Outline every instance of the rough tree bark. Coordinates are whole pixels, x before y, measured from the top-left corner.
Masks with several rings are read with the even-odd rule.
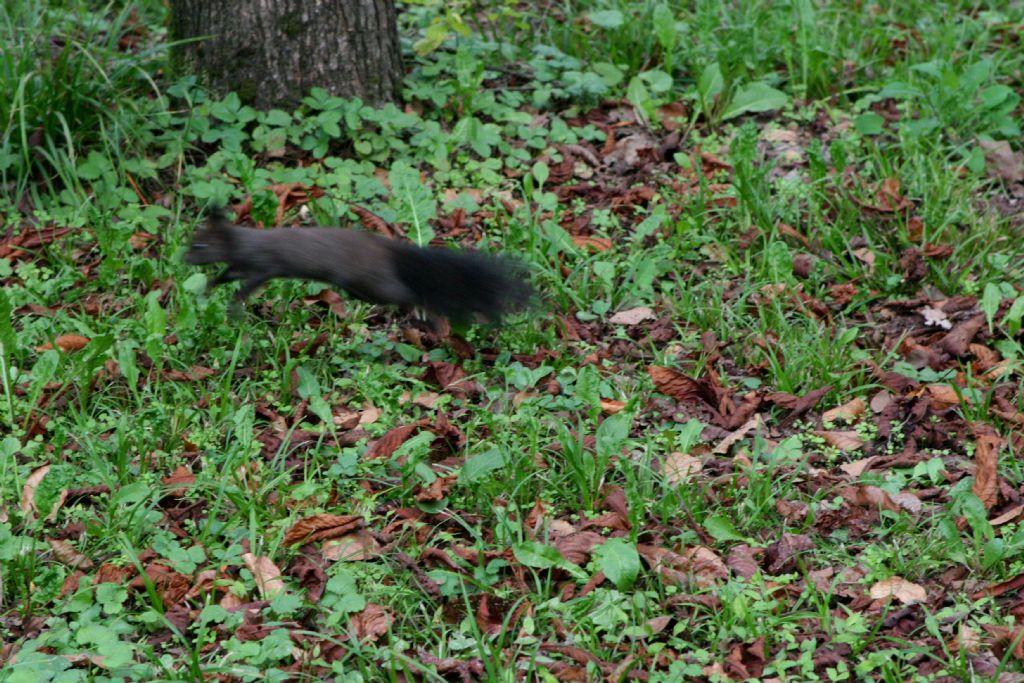
[[[220,94],[235,90],[245,102],[262,109],[293,106],[315,85],[341,97],[359,97],[374,104],[395,99],[402,73],[394,0],[171,0],[171,38],[189,41],[174,48],[175,64],[184,71],[199,74],[204,84]]]

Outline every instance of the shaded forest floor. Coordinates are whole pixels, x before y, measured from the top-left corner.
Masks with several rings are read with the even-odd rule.
[[[620,4],[401,6],[408,69],[402,104],[373,108],[314,90],[295,111],[255,111],[233,95],[212,99],[192,79],[168,80],[162,3],[124,3],[101,15],[76,2],[39,12],[27,1],[0,10],[6,53],[0,151],[0,421],[0,681],[175,680],[500,681],[1024,681],[1024,505],[1022,349],[1024,308],[1024,157],[1020,142],[1024,7],[978,12],[958,3],[845,6]],[[527,263],[542,302],[497,329],[434,330],[409,313],[361,303],[315,283],[274,281],[230,319],[230,291],[205,292],[209,274],[180,261],[184,246],[210,204],[229,204],[238,222],[260,225],[353,224],[415,241],[512,253]]]

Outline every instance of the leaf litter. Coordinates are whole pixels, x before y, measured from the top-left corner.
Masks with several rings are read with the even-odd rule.
[[[416,380],[438,391],[409,391],[399,404],[418,411],[398,418],[370,405],[339,403],[329,407],[331,433],[319,430],[308,398],[287,408],[258,401],[253,435],[267,463],[283,452],[285,469],[297,473],[304,453],[316,448],[364,445],[361,460],[382,463],[377,479],[361,482],[379,505],[358,514],[306,513],[297,500],[276,501],[282,515],[261,531],[270,542],[211,570],[145,548],[126,567],[89,557],[81,528],[56,526],[55,516],[68,501],[96,509],[114,492],[100,487],[44,491],[52,466],[37,468],[25,478],[19,507],[27,520],[46,514],[46,551],[69,570],[66,596],[89,584],[121,584],[139,601],[151,591],[160,598],[166,620],[181,632],[191,629],[205,603],[245,616],[235,631],[215,630],[213,648],[228,641],[262,642],[283,628],[294,646],[293,665],[305,675],[326,675],[329,665],[346,657],[348,639],[389,647],[406,614],[350,592],[342,631],[332,630],[320,613],[275,621],[271,602],[295,594],[315,604],[329,592],[331,567],[355,563],[400,568],[410,576],[400,590],[413,591],[450,627],[470,619],[481,634],[520,640],[499,650],[511,669],[527,662],[516,648],[533,640],[556,680],[587,680],[593,670],[607,680],[640,679],[680,663],[700,670],[691,680],[759,680],[783,645],[771,637],[733,634],[721,641],[708,664],[675,646],[672,626],[707,620],[722,608],[723,585],[763,583],[777,610],[797,609],[803,592],[815,587],[831,609],[858,613],[885,638],[912,638],[915,647],[938,654],[947,644],[925,626],[926,610],[955,601],[958,589],[994,601],[991,624],[942,623],[939,633],[984,666],[985,657],[1024,659],[1016,618],[1024,614],[1021,576],[972,584],[954,576],[961,567],[949,558],[922,576],[879,575],[875,566],[837,567],[815,551],[836,536],[861,544],[896,517],[914,523],[954,504],[954,487],[971,490],[982,511],[963,510],[957,526],[998,536],[1024,514],[1019,482],[1010,480],[999,458],[1022,447],[1019,373],[994,342],[1015,335],[1008,301],[986,313],[977,297],[946,297],[926,283],[931,263],[950,256],[950,245],[922,244],[922,208],[896,176],[871,181],[848,169],[834,194],[846,196],[870,219],[905,227],[914,246],[896,253],[850,240],[848,259],[869,278],[895,262],[914,291],[898,301],[878,296],[860,313],[865,347],[899,361],[881,366],[868,358],[858,361],[871,383],[850,396],[840,383],[780,388],[733,345],[681,339],[663,302],[628,307],[588,320],[568,313],[562,350],[543,350],[650,386],[634,417],[634,439],[654,438],[661,424],[700,421],[697,443],[668,452],[650,468],[671,487],[701,492],[699,504],[678,500],[670,516],[657,515],[614,485],[617,464],[633,456],[623,447],[608,454],[598,502],[589,508],[574,500],[538,501],[525,544],[497,534],[488,510],[460,509],[460,472],[476,440],[468,409],[489,405],[496,390],[466,360],[495,364],[498,351],[464,345],[458,360],[439,360],[424,352]],[[606,132],[604,145],[585,140],[560,150],[562,161],[551,164],[547,188],[571,209],[558,221],[575,247],[592,258],[613,253],[655,205],[678,217],[685,210],[727,211],[737,203],[729,151],[696,148],[678,133],[683,104],[658,111],[671,125],[651,130],[625,107],[609,102],[575,117]],[[583,648],[573,624],[550,621],[538,631],[533,579],[549,580],[568,605],[619,587],[624,559],[601,549],[633,544],[641,583],[673,589],[628,647]],[[210,515],[193,447],[160,473],[162,526],[184,550],[202,550],[193,530]],[[774,282],[760,289],[751,309],[785,306],[825,326],[866,288],[863,281],[835,281],[820,294]],[[746,530],[742,501],[752,471],[765,463],[752,455],[762,444],[778,476],[795,482],[789,497],[770,500],[779,525]],[[407,640],[403,655],[452,680],[487,680],[486,664],[470,650],[443,657]],[[811,132],[766,126],[759,137],[764,152],[787,170],[804,171]],[[797,624],[798,639],[818,641],[809,663],[821,676],[841,662],[853,669],[857,660],[847,643],[834,642],[812,619]],[[68,227],[24,232],[0,243],[0,257],[25,261],[34,250],[74,234]],[[981,144],[989,173],[1009,183],[1021,183],[1021,154],[1002,142]],[[814,277],[820,245],[812,233],[781,223],[773,229],[808,253],[792,267],[802,280]],[[266,188],[278,199],[276,221],[323,194],[319,188],[287,182]],[[436,219],[436,234],[468,240],[486,212],[457,212]],[[162,368],[138,380],[201,383],[217,377],[211,367]],[[400,495],[402,477],[413,476],[402,448],[424,436],[417,482]],[[326,289],[303,303],[345,319],[345,302]],[[399,239],[402,232],[364,208],[351,209],[365,227]],[[543,377],[525,391],[523,401],[556,395],[564,389],[557,379]],[[52,339],[63,353],[88,354],[90,338],[67,334]],[[629,402],[601,395],[595,404],[604,421],[624,412]],[[314,336],[294,346],[292,352],[314,355],[331,341]],[[39,391],[39,410],[53,410],[63,384]],[[616,215],[619,228],[609,235],[594,221],[595,210]],[[519,515],[500,492],[489,503],[509,520]],[[328,490],[315,509],[351,510]],[[578,447],[595,462],[599,440],[582,437]],[[802,438],[798,462],[787,460],[785,442]],[[169,648],[171,630],[161,625],[150,642]],[[530,371],[544,365],[544,356],[513,359]],[[234,208],[241,219],[252,214],[252,197]],[[720,521],[702,513],[708,503],[727,512]],[[773,227],[760,225],[743,241],[760,239]],[[438,340],[412,335],[425,352]],[[714,273],[715,254],[697,267]],[[542,461],[550,452],[515,455]],[[919,673],[938,668],[922,660]],[[929,477],[906,476],[922,467]]]

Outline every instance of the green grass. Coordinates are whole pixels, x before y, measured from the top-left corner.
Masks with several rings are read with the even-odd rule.
[[[400,27],[410,49],[439,26],[454,28],[433,50],[408,51],[403,105],[374,109],[313,90],[297,110],[261,112],[166,74],[163,4],[68,1],[44,8],[18,0],[1,8],[0,101],[0,422],[0,681],[159,680],[290,680],[625,680],[633,671],[655,681],[756,679],[918,681],[989,680],[1024,670],[1013,652],[1014,594],[978,598],[975,591],[1020,575],[1024,532],[1018,519],[997,523],[1023,482],[1012,410],[1022,411],[1020,218],[997,207],[1016,190],[986,165],[982,141],[1007,140],[1020,152],[1022,55],[1012,36],[1024,17],[1014,5],[910,2],[897,4],[568,2],[538,8],[495,2],[404,5]],[[410,236],[517,254],[529,264],[542,306],[500,327],[467,330],[467,348],[423,335],[413,316],[347,299],[343,316],[314,301],[321,284],[272,281],[238,319],[228,315],[231,291],[204,292],[209,273],[184,265],[180,254],[207,206],[251,199],[253,219],[272,223],[279,201],[269,187],[287,182],[321,189],[300,215],[327,225],[357,221],[356,205],[402,226]],[[970,355],[921,363],[921,314],[893,303],[919,297],[932,303],[967,296],[986,322]],[[366,533],[345,535],[366,554],[353,561],[326,560],[332,541],[288,545],[284,534],[299,521],[321,513],[362,516]],[[972,492],[980,424],[1011,439],[998,453],[1002,500],[990,510]],[[924,606],[870,599],[870,589],[895,576],[926,588]],[[671,368],[697,383],[700,398],[679,401],[660,393],[647,369]],[[425,371],[430,363],[459,366],[480,391],[443,391]],[[730,416],[751,399],[762,421],[721,452]],[[603,153],[607,132],[636,137],[643,163]],[[372,459],[369,445],[398,427],[420,425],[394,453]],[[823,412],[857,398],[872,406],[853,420],[824,424]],[[1015,373],[990,383],[978,360],[993,352]],[[658,319],[634,326],[609,322],[615,313],[644,307]],[[451,235],[445,222],[458,207],[481,238]],[[950,382],[962,401],[946,410],[927,393]],[[791,415],[797,396],[831,386],[803,415]],[[64,334],[89,339],[79,351],[44,349]],[[847,452],[834,445],[835,431],[853,431],[863,446]],[[283,571],[283,591],[265,590],[267,563]],[[686,477],[672,470],[682,453],[703,466]],[[666,104],[682,112],[675,138],[662,119]],[[851,475],[848,467],[871,455],[882,465]],[[918,381],[900,395],[885,372]],[[875,486],[897,503],[857,500]],[[923,252],[921,268],[908,276],[907,250]],[[900,410],[875,408],[887,390]],[[569,153],[572,178],[554,177]]]

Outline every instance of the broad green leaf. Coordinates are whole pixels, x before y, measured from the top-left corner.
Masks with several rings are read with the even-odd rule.
[[[635,545],[624,538],[612,538],[594,549],[594,553],[597,560],[597,566],[614,585],[620,590],[627,590],[632,586],[640,572],[640,559]]]
[[[598,427],[595,434],[597,454],[603,458],[610,457],[619,453],[628,438],[633,419],[632,415],[625,411],[606,417]]]
[[[525,541],[513,546],[513,552],[516,559],[524,565],[537,569],[561,568],[579,579],[587,579],[586,573],[581,569],[564,558],[555,547],[531,541]]]
[[[594,24],[600,27],[608,29],[613,29],[621,27],[624,22],[624,17],[623,13],[617,10],[605,10],[603,11],[590,12],[588,15],[589,20]]]
[[[867,112],[855,118],[853,123],[857,131],[864,135],[877,135],[883,133],[885,119],[879,115],[872,112]]]
[[[0,358],[10,359],[13,358],[16,350],[16,337],[13,327],[13,311],[12,306],[5,290],[0,288]]]
[[[705,519],[703,526],[712,537],[719,541],[744,541],[745,537],[737,531],[730,520],[723,516],[719,515],[715,515]]]
[[[1002,298],[1002,293],[1000,288],[996,283],[989,282],[985,286],[980,304],[980,308],[985,315],[989,328],[991,329],[994,317],[1000,305]]]
[[[652,17],[654,32],[657,39],[662,48],[667,52],[671,52],[675,46],[677,41],[677,33],[675,25],[675,20],[671,8],[665,3],[659,3],[654,9]]]
[[[493,448],[467,459],[463,465],[459,477],[459,482],[470,484],[483,479],[491,473],[504,467],[507,461],[505,453],[499,449]]]
[[[724,80],[722,75],[721,68],[717,61],[706,67],[702,72],[698,80],[698,91],[702,100],[706,103],[715,96],[721,94],[724,88]]]
[[[756,82],[747,85],[736,92],[722,116],[726,119],[733,118],[745,113],[771,111],[785,106],[790,101],[786,94],[762,82]]]
[[[1024,316],[1024,296],[1019,296],[1014,301],[1010,308],[1004,317],[1004,322],[1010,335],[1015,337],[1020,332],[1022,319]]]

